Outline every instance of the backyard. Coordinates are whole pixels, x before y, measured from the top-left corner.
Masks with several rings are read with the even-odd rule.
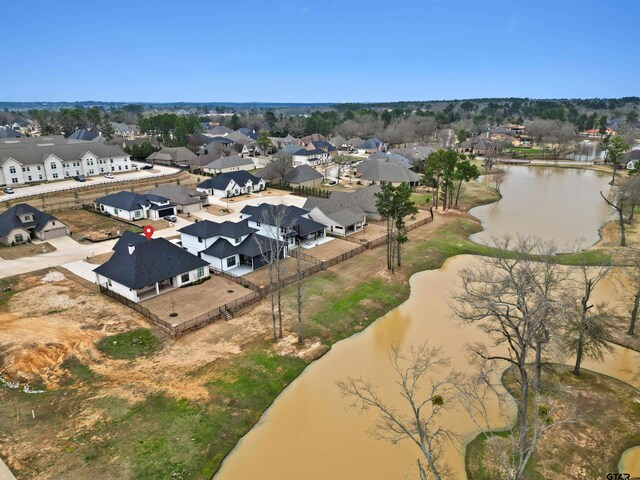
[[[36,245],[37,244],[30,243],[12,246],[7,246],[0,244],[0,258],[7,260],[12,260],[20,258],[33,256],[45,253],[53,252],[57,249],[48,242],[43,242]]]

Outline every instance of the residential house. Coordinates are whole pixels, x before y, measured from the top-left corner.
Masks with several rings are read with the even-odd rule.
[[[67,137],[66,137],[69,142],[74,141],[86,141],[88,142],[93,141],[100,141],[102,138],[99,132],[94,130],[78,129],[77,130]]]
[[[404,167],[404,168],[413,169],[413,163],[409,159],[404,156],[397,153],[385,152],[377,152],[370,155],[367,160],[365,160],[359,165],[366,165],[369,160],[379,160],[397,164]]]
[[[366,140],[356,147],[357,152],[360,154],[369,154],[384,150],[384,144],[379,138],[373,137]]]
[[[352,137],[345,142],[347,147],[347,150],[352,151],[350,152],[356,151],[357,147],[358,147],[364,143],[363,139],[359,137]]]
[[[53,216],[43,212],[32,206],[24,203],[20,203],[11,207],[6,211],[0,214],[0,243],[8,246],[30,242],[31,239],[44,240],[48,240],[68,235],[70,234],[69,229],[65,224]]]
[[[338,152],[337,148],[333,145],[325,140],[316,140],[308,144],[306,148],[310,150],[316,149],[324,151],[329,154],[332,158],[336,156]]]
[[[208,130],[207,134],[210,136],[225,136],[233,132],[233,130],[225,126],[217,126]]]
[[[300,149],[292,155],[293,165],[304,165],[317,166],[322,164],[326,164],[331,162],[331,157],[329,153],[323,150],[314,148],[310,150],[306,148]]]
[[[149,155],[146,160],[154,164],[157,164],[169,166],[188,166],[187,162],[194,159],[197,155],[192,152],[186,147],[166,147]]]
[[[136,134],[137,126],[124,124],[119,122],[110,122],[112,128],[115,136],[121,137],[134,138]]]
[[[640,161],[640,149],[635,149],[626,153],[624,157],[623,163],[627,169],[632,170],[636,168],[635,166],[638,161]]]
[[[227,198],[245,194],[258,192],[266,188],[266,184],[264,180],[246,172],[241,170],[233,172],[223,173],[208,179],[197,185],[196,189],[201,192],[220,198]]]
[[[163,238],[153,238],[148,240],[141,235],[125,232],[113,248],[114,254],[108,261],[94,269],[97,284],[112,291],[134,302],[139,302],[177,288],[201,281],[209,277],[210,273],[207,262],[188,252],[171,242]]]
[[[235,130],[239,133],[256,141],[258,140],[259,134],[256,130],[244,127],[237,130]]]
[[[606,128],[604,133],[600,133],[600,129],[594,128],[595,129],[589,129],[578,133],[580,134],[578,135],[590,138],[604,138],[608,136],[613,136],[618,134],[618,132],[610,128]]]
[[[248,220],[237,222],[226,221],[221,223],[217,223],[205,220],[190,225],[179,230],[181,237],[181,244],[184,249],[208,262],[212,269],[228,272],[235,275],[241,275],[263,266],[267,263],[270,256],[267,252],[275,250],[275,242],[270,242],[268,238],[258,235],[258,229],[249,227]],[[284,251],[280,250],[280,258],[284,256]]]
[[[421,179],[419,175],[407,168],[390,159],[382,160],[373,159],[362,162],[357,168],[357,175],[363,180],[369,181],[373,184],[387,184],[398,185],[402,183],[407,183],[413,187],[419,186]]]
[[[220,157],[202,168],[205,172],[214,174],[225,173],[242,170],[247,171],[255,169],[254,161],[249,158],[245,158],[237,156],[230,156],[228,157]]]
[[[283,178],[284,182],[293,187],[313,187],[321,185],[324,179],[323,175],[309,165],[300,165],[293,168],[286,173]]]
[[[343,137],[339,135],[336,136],[331,138],[330,141],[339,151],[350,151],[351,149],[350,145],[346,142],[348,141]]]
[[[94,176],[106,173],[113,173],[129,171],[132,167],[129,155],[116,146],[106,145],[100,142],[78,142],[68,143],[66,139],[61,140],[57,137],[28,137],[23,139],[6,139],[0,143],[0,185],[18,185],[35,182],[60,180],[80,175],[88,176]]]
[[[418,145],[396,149],[391,150],[391,153],[402,155],[404,157],[409,159],[413,163],[422,160],[426,160],[430,155],[437,150],[433,147],[428,145],[424,145],[418,144]]]
[[[110,216],[115,216],[126,220],[133,221],[147,219],[157,220],[169,215],[176,215],[176,207],[166,198],[157,195],[149,194],[139,194],[126,191],[122,191],[102,197],[94,201],[94,206],[97,211]]]
[[[487,150],[495,148],[494,142],[489,139],[482,136],[476,136],[468,139],[461,143],[456,149],[457,153],[470,154],[480,155],[482,156],[486,154]]]
[[[7,126],[0,126],[0,139],[7,138],[18,138],[24,136],[19,132],[17,131],[9,125],[5,125]]]
[[[309,211],[309,216],[311,219],[327,226],[331,234],[344,237],[358,232],[363,230],[366,220],[366,214],[359,206],[351,201],[353,199],[346,196],[332,196],[328,199],[313,197],[309,197],[305,203],[304,208]]]
[[[195,189],[184,186],[173,184],[163,184],[150,191],[149,194],[168,199],[176,208],[178,212],[185,213],[190,213],[200,211],[204,205],[208,204],[208,198],[206,194]]]
[[[247,205],[241,211],[241,219],[248,219],[248,225],[252,228],[257,229],[260,235],[268,238],[277,239],[285,243],[287,249],[294,249],[301,243],[311,243],[326,236],[326,226],[309,218],[309,211],[295,206],[264,204],[256,206]]]

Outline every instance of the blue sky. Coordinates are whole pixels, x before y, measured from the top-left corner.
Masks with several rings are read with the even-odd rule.
[[[84,100],[169,102],[173,101],[214,102],[354,102],[522,96],[536,98],[640,96],[640,35],[638,31],[639,0],[596,1],[580,0],[527,1],[470,0],[466,1],[392,0],[245,0],[241,2],[218,0],[39,1],[4,2],[0,22],[0,37],[5,45],[0,50],[0,101],[69,101]]]

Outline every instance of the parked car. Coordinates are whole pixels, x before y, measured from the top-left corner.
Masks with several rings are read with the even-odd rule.
[[[141,167],[141,170],[148,170],[153,168],[153,166],[151,165],[145,165]]]
[[[12,187],[8,187],[3,189],[3,192],[7,194],[14,194],[15,192]]]
[[[164,217],[165,220],[171,222],[175,222],[177,221],[177,217],[173,215],[169,215]]]
[[[103,176],[108,179],[113,179],[115,178],[113,174],[109,173],[108,173]]]
[[[335,180],[331,180],[326,184],[329,186],[333,186],[337,184],[337,181]]]
[[[86,179],[83,175],[73,176],[74,180],[75,180],[79,182],[85,182],[86,180]]]

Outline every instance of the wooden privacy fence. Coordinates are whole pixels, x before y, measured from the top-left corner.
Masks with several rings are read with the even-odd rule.
[[[252,292],[232,302],[226,304],[199,316],[178,324],[172,324],[160,318],[148,309],[137,303],[113,291],[100,284],[100,292],[134,310],[139,313],[164,330],[173,337],[178,337],[189,331],[199,328],[213,322],[217,319],[222,318],[226,318],[242,308],[251,304],[255,303],[261,299],[262,295],[256,292]]]

